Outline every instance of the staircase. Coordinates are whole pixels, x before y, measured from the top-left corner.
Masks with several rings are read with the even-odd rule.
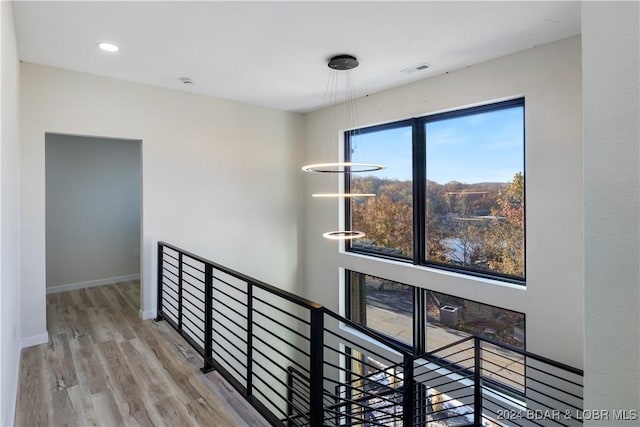
[[[164,242],[158,242],[158,292],[157,321],[166,321],[184,337],[203,358],[203,372],[216,370],[237,390],[274,426],[536,426],[581,426],[582,392],[582,371],[525,351],[477,336],[471,336],[425,354],[415,354],[382,336],[345,318],[318,304],[254,279]]]

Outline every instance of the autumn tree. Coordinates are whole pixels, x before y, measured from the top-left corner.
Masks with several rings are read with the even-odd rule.
[[[524,255],[525,251],[524,242],[524,177],[522,173],[518,172],[504,190],[498,193],[495,209],[492,209],[492,214],[495,218],[486,239],[485,249],[488,265],[491,270],[524,278]]]
[[[354,242],[354,247],[365,243],[378,247],[398,250],[404,256],[411,257],[413,249],[413,227],[412,190],[411,181],[389,181],[377,187],[377,196],[373,198],[359,199],[352,200],[352,209],[351,216],[353,229],[364,232],[367,236],[361,241]],[[373,190],[373,181],[361,178],[354,181],[352,188],[354,192],[364,192]]]

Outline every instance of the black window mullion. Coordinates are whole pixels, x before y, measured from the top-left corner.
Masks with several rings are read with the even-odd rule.
[[[349,231],[353,231],[352,225],[351,204],[350,198],[344,197],[341,202],[344,203],[345,221],[345,230]],[[351,150],[352,152],[351,142],[353,131],[344,132],[344,162],[351,162]],[[345,193],[351,193],[351,173],[344,173],[344,186],[342,190]],[[345,250],[351,250],[351,239],[345,239]]]
[[[425,237],[426,217],[426,150],[424,124],[423,120],[417,119],[413,119],[412,124],[412,141],[413,157],[412,161],[413,173],[413,263],[417,265],[422,264],[426,258],[426,241]]]
[[[413,317],[414,335],[414,341],[413,348],[415,354],[422,354],[426,352],[426,315],[425,294],[425,290],[421,288],[412,286],[414,295]]]

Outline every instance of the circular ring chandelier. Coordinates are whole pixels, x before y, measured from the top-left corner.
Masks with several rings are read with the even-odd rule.
[[[367,163],[343,162],[334,162],[332,163],[324,163],[305,165],[301,169],[306,172],[323,173],[358,173],[376,171],[382,170],[386,167],[383,165]]]
[[[323,233],[323,237],[332,240],[348,240],[352,239],[361,238],[365,236],[365,232],[355,231],[332,231]]]
[[[379,164],[351,162],[331,162],[325,163],[309,164],[301,167],[302,170],[309,173],[332,174],[344,174],[370,172],[382,170],[386,167]],[[328,61],[328,66],[331,70],[342,71],[348,71],[357,67],[359,63],[355,57],[351,55],[342,54],[333,57]],[[355,118],[355,106],[353,90],[350,73],[347,73],[345,77],[347,97],[346,101],[347,123],[349,129],[354,128],[354,124],[349,121]],[[364,232],[349,230],[344,231],[332,231],[323,233],[323,237],[334,240],[348,240],[361,238],[365,236]],[[375,194],[365,193],[328,193],[324,194],[313,194],[312,197],[328,198],[331,197],[345,198],[366,197],[375,197]],[[333,96],[334,104],[334,108],[336,107],[335,102],[338,96]],[[333,73],[328,82],[331,83],[333,75]]]

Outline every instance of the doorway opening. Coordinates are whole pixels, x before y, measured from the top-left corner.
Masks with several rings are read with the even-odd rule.
[[[47,294],[51,294],[109,284],[136,281],[140,281],[141,263],[141,241],[142,183],[141,140],[122,139],[49,133],[45,135],[46,284]]]

